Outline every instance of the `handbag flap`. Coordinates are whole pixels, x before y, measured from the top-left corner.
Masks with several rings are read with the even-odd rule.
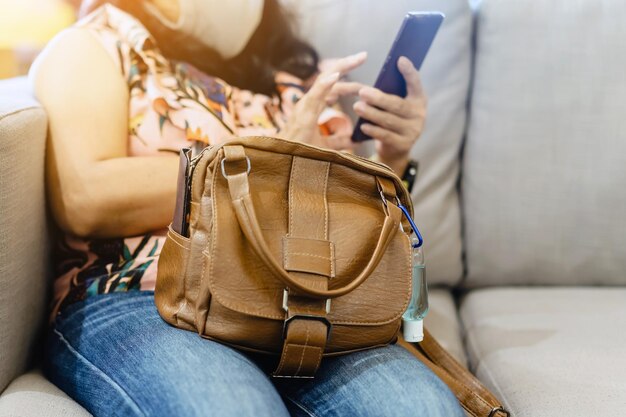
[[[289,189],[294,156],[330,162],[325,185],[325,212],[318,215],[326,217],[326,235],[330,245],[316,244],[320,251],[332,251],[333,259],[328,284],[329,289],[343,287],[360,274],[372,256],[385,218],[382,202],[376,183],[376,176],[396,177],[384,169],[329,151],[277,139],[256,137],[234,142],[243,144],[251,166],[248,178],[251,198],[264,239],[274,259],[283,261],[289,253],[289,261],[298,268],[318,268],[322,275],[327,269],[324,262],[314,262],[293,249],[301,243],[289,238]],[[227,308],[240,313],[269,319],[284,320],[285,314],[282,305],[285,284],[271,272],[243,233],[233,209],[227,181],[220,171],[218,163],[210,163],[214,173],[206,176],[205,193],[209,193],[213,212],[211,237],[204,252],[205,260],[202,285],[207,286],[215,301]],[[408,307],[411,290],[411,250],[408,236],[398,228],[379,263],[364,283],[351,292],[332,300],[328,318],[333,324],[379,325],[398,319]],[[404,201],[408,195],[400,184],[399,198]],[[292,248],[288,252],[283,243],[291,241]],[[310,222],[320,222],[313,213],[310,217]],[[212,156],[223,157],[223,152],[211,152]],[[291,272],[306,277],[302,272]]]

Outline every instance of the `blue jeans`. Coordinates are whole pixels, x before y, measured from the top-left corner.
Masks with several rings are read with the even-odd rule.
[[[262,359],[202,338],[195,333],[174,328],[162,320],[155,308],[153,292],[139,291],[94,296],[68,306],[56,320],[50,331],[46,346],[45,372],[49,379],[96,416],[185,416],[256,416],[396,416],[463,417],[464,413],[452,393],[430,370],[400,346],[391,346],[324,359],[314,380],[271,379],[263,369]]]

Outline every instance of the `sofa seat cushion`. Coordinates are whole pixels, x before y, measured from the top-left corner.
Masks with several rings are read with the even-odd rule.
[[[477,290],[470,293],[462,301],[460,313],[466,336],[467,350],[471,367],[516,416],[549,417],[557,416],[580,417],[620,414],[626,405],[626,356],[623,351],[626,343],[626,288],[508,288]]]
[[[429,312],[425,319],[425,326],[436,340],[458,361],[464,366],[467,366],[467,359],[462,341],[461,326],[454,298],[449,290],[440,288],[429,290]]]
[[[88,417],[92,415],[45,378],[39,371],[32,371],[15,379],[3,393],[0,397],[0,417]]]

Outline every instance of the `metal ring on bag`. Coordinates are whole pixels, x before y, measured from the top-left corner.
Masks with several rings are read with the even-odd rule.
[[[224,176],[227,180],[228,176],[225,171],[225,166],[224,164],[226,160],[225,158],[221,160],[221,171],[223,176]],[[246,175],[250,175],[249,174],[251,170],[251,164],[250,160],[248,156],[246,156],[247,169],[246,170]]]
[[[511,416],[510,415],[509,411],[508,411],[501,406],[500,406],[492,409],[488,417],[495,417],[496,413],[500,412],[504,414],[507,417]]]

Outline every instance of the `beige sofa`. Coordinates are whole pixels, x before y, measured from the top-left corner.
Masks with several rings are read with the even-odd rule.
[[[412,152],[421,165],[414,195],[417,221],[425,234],[432,309],[426,323],[449,350],[479,376],[517,417],[626,415],[626,127],[626,3],[609,0],[546,0],[487,0],[467,2],[463,0],[413,0],[386,2],[371,0],[283,0],[296,6],[303,32],[325,56],[335,56],[367,49],[370,53],[368,65],[354,73],[354,78],[371,84],[405,10],[443,10],[447,18],[421,73],[430,101],[426,131]],[[88,416],[87,412],[38,373],[39,350],[50,284],[49,243],[43,181],[46,116],[29,91],[27,81],[23,78],[0,82],[0,393],[0,416]]]

